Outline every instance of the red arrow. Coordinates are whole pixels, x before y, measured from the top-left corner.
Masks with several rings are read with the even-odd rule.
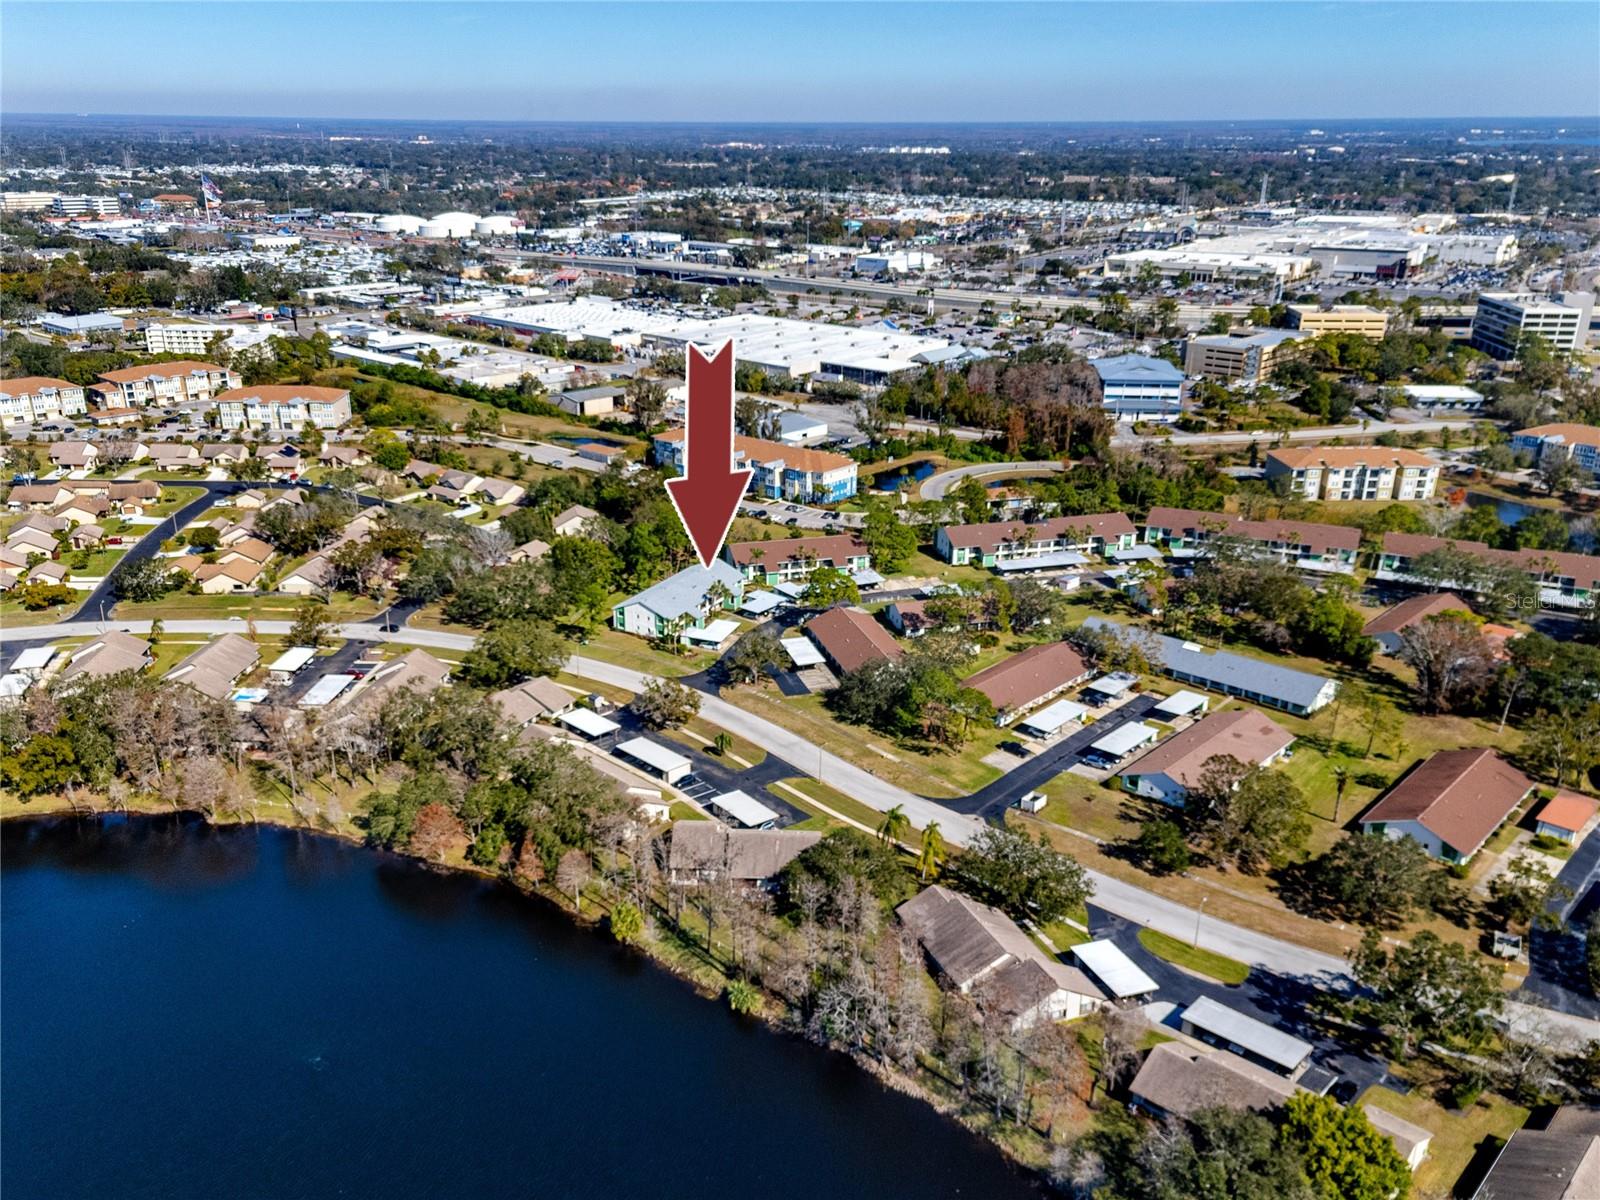
[[[750,467],[733,469],[733,421],[734,353],[732,340],[727,342],[709,359],[696,345],[688,345],[688,398],[686,403],[683,476],[664,484],[703,566],[710,567],[719,555],[739,503],[754,473]]]

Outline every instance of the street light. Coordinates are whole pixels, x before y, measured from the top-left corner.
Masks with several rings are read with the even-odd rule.
[[[1192,944],[1193,948],[1198,949],[1198,939],[1200,931],[1201,920],[1203,916],[1204,907],[1209,898],[1209,895],[1202,897],[1197,910],[1196,919],[1195,932]]]

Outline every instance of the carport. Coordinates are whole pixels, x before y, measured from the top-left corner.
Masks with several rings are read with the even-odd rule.
[[[646,738],[639,737],[620,743],[613,749],[616,754],[633,762],[670,784],[675,784],[692,773],[692,764],[688,758]]]

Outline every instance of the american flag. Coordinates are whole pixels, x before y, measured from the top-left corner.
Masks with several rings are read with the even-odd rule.
[[[217,203],[222,202],[222,192],[207,174],[202,174],[201,181],[201,187],[203,194],[208,202]]]

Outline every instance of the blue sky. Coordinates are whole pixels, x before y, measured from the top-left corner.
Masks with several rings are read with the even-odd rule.
[[[1596,115],[1600,109],[1600,5],[1593,3],[1213,3],[531,4],[509,3],[30,3],[5,0],[0,18],[0,107],[7,111],[540,120],[1084,120],[1216,118]]]

